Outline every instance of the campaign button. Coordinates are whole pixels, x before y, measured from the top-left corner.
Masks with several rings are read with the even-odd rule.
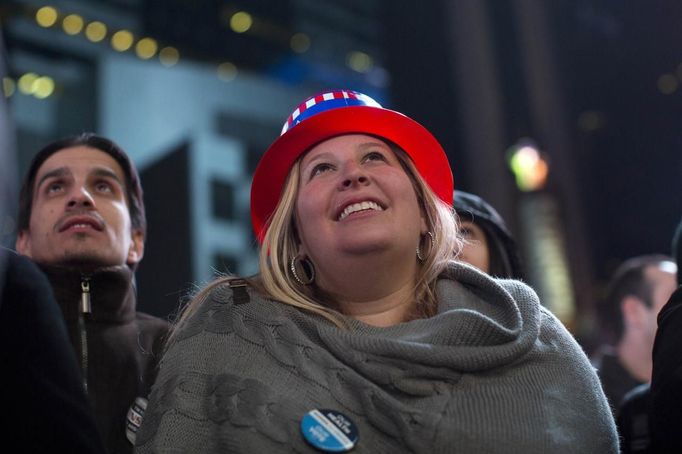
[[[303,435],[307,442],[317,449],[324,452],[347,452],[354,448],[357,443],[359,435],[356,425],[344,414],[334,410],[324,409],[308,411],[301,421],[301,430]]]

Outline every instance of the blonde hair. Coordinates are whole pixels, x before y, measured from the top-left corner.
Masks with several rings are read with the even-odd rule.
[[[290,260],[298,255],[298,239],[295,224],[295,208],[298,191],[302,155],[293,165],[284,185],[279,202],[270,218],[259,254],[260,275],[248,280],[254,288],[268,298],[320,315],[341,328],[347,327],[340,313],[336,310],[334,301],[318,301],[330,298],[314,285],[306,286],[298,284],[289,268]],[[421,176],[406,153],[394,144],[382,138],[390,146],[410,179],[434,241],[427,235],[423,237],[420,246],[424,259],[418,268],[414,292],[416,303],[413,318],[426,317],[436,314],[437,308],[435,293],[435,284],[438,277],[461,250],[463,244],[452,209],[435,194]],[[180,317],[170,338],[208,296],[212,289],[228,281],[232,277],[226,276],[215,280],[195,295]]]

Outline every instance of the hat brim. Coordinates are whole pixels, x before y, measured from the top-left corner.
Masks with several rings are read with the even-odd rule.
[[[400,113],[387,109],[363,106],[352,106],[319,113],[294,126],[288,131],[273,142],[261,159],[254,174],[251,190],[251,215],[254,231],[259,241],[263,239],[269,220],[277,205],[287,176],[294,162],[303,154],[322,141],[341,135],[359,133],[381,137],[394,143],[408,154],[422,177],[437,196],[451,207],[454,185],[452,172],[445,152],[433,135],[419,123]]]

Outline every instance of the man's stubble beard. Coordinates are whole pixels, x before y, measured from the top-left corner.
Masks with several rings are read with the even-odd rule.
[[[83,233],[77,233],[73,235],[77,243],[69,247],[58,261],[57,265],[89,271],[100,268],[113,266],[122,265],[125,263],[112,263],[112,260],[101,253],[102,248],[92,244],[85,244],[90,235]]]

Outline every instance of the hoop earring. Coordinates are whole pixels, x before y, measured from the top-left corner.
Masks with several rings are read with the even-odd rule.
[[[315,271],[312,263],[308,260],[304,259],[297,255],[293,257],[290,261],[290,269],[293,276],[296,281],[301,285],[306,286],[312,284],[314,280],[315,276]],[[300,273],[306,280],[301,279],[301,275],[300,277],[299,272],[300,270]],[[308,269],[309,271],[309,277],[308,274]]]
[[[428,252],[432,251],[431,250],[435,245],[435,238],[433,233],[429,231],[425,233],[429,236],[431,243],[431,245]],[[420,244],[417,246],[416,251],[416,255],[419,261],[422,262],[426,259],[422,256],[420,248],[421,242],[421,237],[420,239]]]

